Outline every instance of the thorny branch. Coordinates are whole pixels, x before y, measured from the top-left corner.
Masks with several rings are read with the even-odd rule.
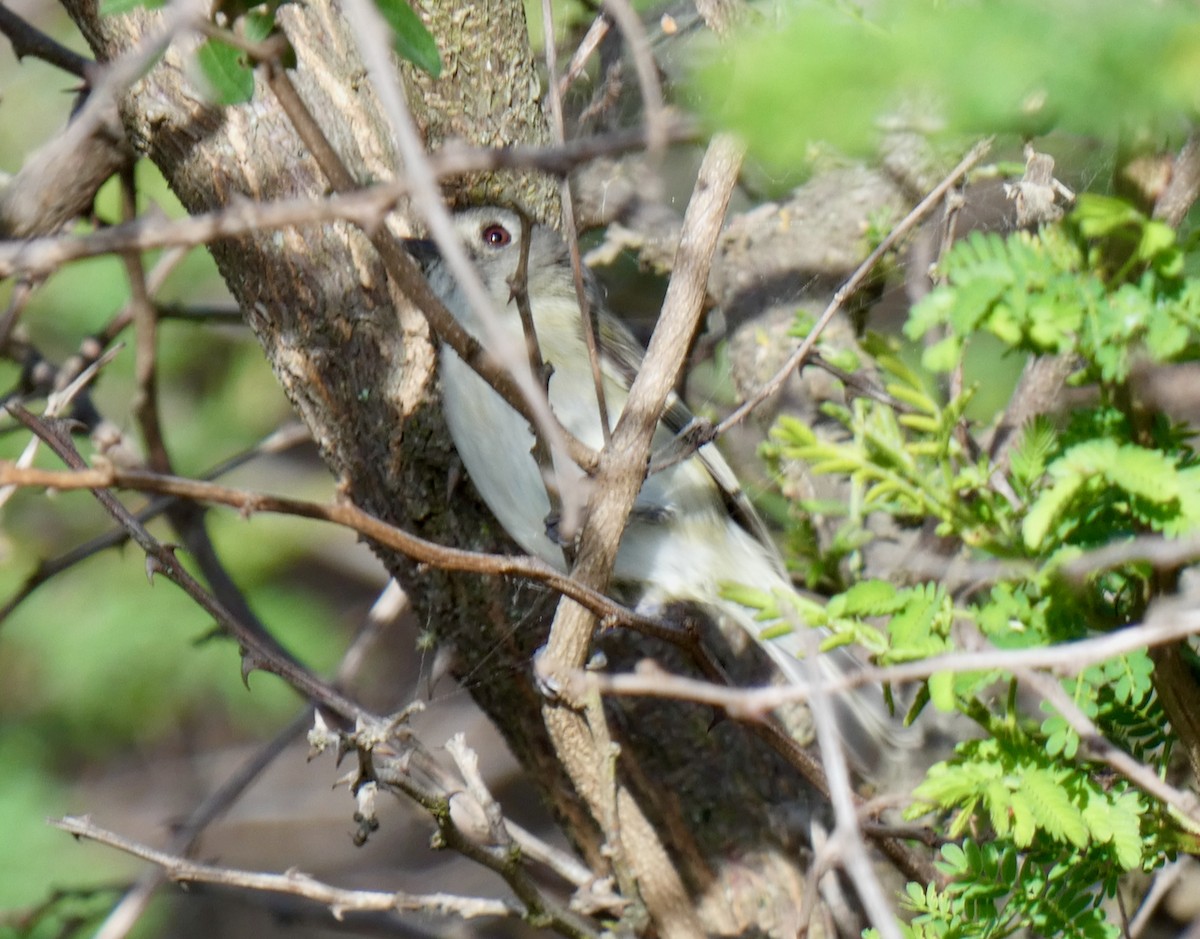
[[[232,615],[225,606],[191,575],[178,559],[172,549],[155,539],[128,509],[105,487],[87,487],[110,515],[129,532],[130,536],[146,554],[148,575],[163,574],[183,590],[195,603],[215,620],[219,628],[238,641],[245,653],[244,669],[263,668],[279,676],[315,703],[349,719],[356,719],[364,714],[358,706],[317,679],[269,637],[255,631]],[[17,406],[10,405],[7,411],[49,446],[52,451],[71,468],[85,471],[86,466],[60,422],[48,422]]]
[[[442,894],[416,894],[344,889],[331,886],[298,871],[276,874],[249,871],[200,863],[178,855],[157,850],[101,828],[85,818],[67,816],[52,822],[54,826],[78,838],[95,841],[160,866],[171,881],[182,883],[200,883],[293,895],[327,906],[334,917],[340,920],[348,913],[413,911],[470,918],[481,916],[511,917],[524,915],[521,907],[506,901]]]
[[[263,643],[262,638],[237,621],[187,573],[170,549],[158,543],[105,487],[90,486],[96,498],[128,531],[148,556],[148,573],[162,573],[178,585],[249,652],[251,665],[277,674],[312,701],[346,720],[353,720],[360,729],[348,739],[365,756],[378,744],[393,739],[395,723],[373,716],[303,668],[282,650]],[[448,803],[460,785],[437,766],[415,739],[405,737],[405,752],[393,760],[377,756],[369,761],[373,775],[405,791],[434,812],[447,845],[501,873],[527,905],[522,914],[543,925],[553,924],[568,936],[589,937],[595,934],[579,917],[554,903],[533,883],[517,858],[503,856],[480,848],[460,830],[450,815],[437,808]],[[83,470],[82,462],[67,438],[57,429],[19,408],[10,408],[15,417],[41,437],[67,464]],[[254,881],[264,889],[282,889],[283,880]],[[188,865],[184,873],[199,870],[201,879],[208,877],[203,865]],[[417,783],[411,773],[419,770],[427,782]],[[171,868],[171,877],[177,877],[179,869]]]
[[[417,537],[377,519],[348,502],[320,504],[304,500],[228,488],[216,484],[139,470],[126,470],[111,465],[89,469],[80,463],[77,469],[61,472],[22,468],[0,460],[0,485],[42,486],[60,490],[125,488],[232,507],[247,515],[259,512],[287,514],[339,524],[422,563],[445,569],[505,577],[518,576],[539,582],[583,605],[608,623],[634,626],[660,636],[667,634],[656,621],[636,614],[597,591],[588,588],[535,558],[486,554],[441,546]],[[17,412],[18,419],[33,418],[25,412]]]
[[[92,62],[58,42],[9,9],[6,5],[0,4],[0,32],[9,39],[14,53],[19,60],[27,56],[35,57],[81,79],[86,78]]]

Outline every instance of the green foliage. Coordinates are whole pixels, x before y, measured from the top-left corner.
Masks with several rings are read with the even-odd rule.
[[[149,10],[158,9],[165,5],[165,0],[101,0],[99,8],[101,16],[114,16],[140,9],[145,9]]]
[[[733,55],[695,57],[703,62],[693,77],[697,100],[713,122],[743,133],[755,154],[774,168],[785,169],[807,160],[815,142],[825,141],[854,154],[874,148],[880,119],[917,100],[933,102],[951,133],[1040,133],[1053,128],[1110,139],[1121,133],[1180,129],[1193,111],[1200,37],[1191,7],[1182,1],[1156,4],[1110,0],[1067,0],[1050,4],[1034,0],[1008,0],[1002,3],[946,3],[935,0],[889,0],[866,15],[849,5],[814,2],[792,4],[782,24],[772,18],[742,31],[733,44]]]
[[[375,0],[376,6],[393,31],[394,49],[400,57],[409,61],[435,78],[440,76],[442,64],[435,40],[405,0]]]
[[[254,60],[234,43],[211,35],[195,50],[194,59],[199,85],[211,103],[220,106],[238,105],[251,101],[254,91]],[[436,78],[440,76],[442,64],[435,40],[406,0],[374,0],[376,7],[392,31],[393,48],[397,55]],[[289,0],[221,0],[213,10],[222,14],[232,33],[238,33],[250,43],[261,43],[277,31],[276,16],[278,9]],[[164,0],[101,0],[101,16],[114,16],[142,9],[158,9],[164,5]],[[284,65],[294,67],[294,56],[289,50],[284,56]]]
[[[253,68],[240,50],[218,39],[210,38],[201,44],[195,54],[196,63],[207,84],[208,96],[213,103],[220,105],[234,105],[248,102],[253,97],[254,85]]]
[[[1134,368],[1193,360],[1200,351],[1199,283],[1186,276],[1188,259],[1174,232],[1113,198],[1085,197],[1063,222],[1035,233],[973,234],[949,251],[941,266],[941,284],[914,308],[904,333],[925,343],[923,373],[907,363],[897,341],[870,337],[864,343],[890,400],[862,397],[823,409],[843,430],[836,437],[794,418],[780,418],[765,452],[774,468],[803,459],[813,472],[840,475],[851,487],[830,558],[811,547],[810,569],[840,568],[843,584],[824,606],[805,599],[791,612],[780,597],[756,598],[764,623],[803,621],[830,631],[825,647],[856,642],[883,665],[916,660],[953,650],[955,634],[966,628],[1003,650],[1066,644],[1139,621],[1167,583],[1144,562],[1133,561],[1067,578],[1063,568],[1090,550],[1153,532],[1173,538],[1200,528],[1200,466],[1189,444],[1193,431],[1146,411],[1129,380]],[[995,669],[969,673],[933,673],[920,689],[908,718],[927,705],[962,713],[980,726],[984,736],[961,743],[915,790],[909,818],[932,815],[955,842],[943,848],[944,888],[910,883],[904,903],[916,916],[905,929],[913,936],[994,937],[1026,929],[1043,936],[1117,937],[1101,906],[1125,872],[1155,870],[1191,837],[1160,802],[1088,755],[1074,727],[1048,704],[1032,714],[1013,677]],[[965,414],[970,390],[944,401],[929,376],[960,368],[966,348],[983,331],[1013,354],[1063,354],[1079,364],[1073,380],[1093,394],[1059,424],[1043,417],[1030,421],[1000,458],[976,440]],[[1155,690],[1151,657],[1141,649],[1086,667],[1061,681],[1065,692],[1108,741],[1161,775],[1167,772],[1174,736]],[[924,526],[965,558],[990,562],[989,586],[957,602],[942,582],[900,584],[854,579],[858,552],[870,544],[878,516],[890,517],[893,531]]]
[[[943,263],[944,283],[915,308],[905,330],[911,339],[922,339],[935,330],[945,330],[945,336],[926,350],[922,363],[933,371],[948,371],[959,358],[964,343],[977,331],[991,332],[1014,350],[1051,354],[1078,352],[1085,364],[1077,380],[1096,383],[1111,397],[1114,387],[1127,380],[1132,359],[1143,350],[1155,361],[1168,362],[1195,355],[1195,333],[1200,322],[1200,284],[1183,276],[1183,254],[1171,229],[1115,199],[1084,194],[1066,225],[1033,234],[1024,233],[1009,237],[975,232],[954,246]]]
[[[1159,822],[1155,814],[1148,812],[1144,799],[1125,782],[1112,783],[1087,771],[1084,767],[1060,759],[1012,723],[996,727],[996,736],[961,744],[955,761],[936,764],[917,790],[909,814],[914,818],[934,809],[954,810],[948,830],[951,837],[963,837],[981,817],[987,820],[999,843],[1007,841],[1028,856],[1058,860],[1068,849],[1097,849],[1086,853],[1103,855],[1105,865],[1116,872],[1140,869],[1143,863],[1141,825]]]
[[[1114,939],[1122,933],[1098,905],[1115,890],[1116,876],[1111,865],[1101,861],[1080,864],[1055,853],[1023,852],[997,842],[978,843],[970,839],[945,845],[937,868],[951,880],[946,890],[909,883],[903,906],[915,915],[911,923],[901,928],[910,936],[926,939],[948,936],[975,935],[991,939],[1027,929],[1038,935],[1093,939]],[[955,929],[954,923],[970,924],[970,930]]]

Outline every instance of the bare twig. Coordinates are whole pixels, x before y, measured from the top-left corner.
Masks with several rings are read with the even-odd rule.
[[[642,98],[645,121],[645,140],[649,158],[654,162],[661,160],[667,145],[666,125],[667,121],[661,86],[649,39],[641,19],[628,0],[603,0],[603,7],[612,17],[624,38],[633,60]]]
[[[453,760],[466,785],[468,791],[477,806],[482,809],[491,843],[506,851],[511,851],[513,847],[512,838],[506,827],[502,810],[488,789],[479,770],[477,753],[466,744],[465,736],[461,732],[451,737],[444,747]]]
[[[130,536],[125,529],[118,527],[77,546],[55,558],[41,562],[21,587],[0,609],[0,624],[34,591],[57,575],[103,550],[126,543]],[[206,481],[216,479],[261,456],[279,453],[311,439],[308,429],[298,423],[291,423],[272,433],[253,447],[222,462],[201,477]],[[176,501],[176,497],[167,496],[155,499],[134,515],[143,526],[158,517]]]
[[[14,283],[8,304],[0,321],[0,353],[7,355],[12,355],[11,344],[13,333],[19,319],[33,294],[33,284],[31,278],[21,277]]]
[[[870,921],[883,939],[902,939],[896,917],[888,901],[867,851],[860,825],[858,807],[831,699],[812,678],[815,670],[811,654],[802,661],[802,668],[808,671],[813,693],[809,700],[835,820],[835,828],[827,848],[844,867],[853,882],[855,892],[861,901]],[[820,638],[809,630],[806,635],[816,653]],[[793,629],[804,629],[803,623],[794,622]],[[821,865],[814,864],[814,873]]]
[[[431,813],[438,826],[438,838],[443,846],[451,848],[500,875],[524,904],[526,919],[552,928],[573,939],[597,939],[599,932],[588,922],[545,893],[528,872],[519,853],[510,850],[506,823],[501,817],[496,824],[501,833],[502,846],[498,847],[478,837],[478,828],[473,823],[469,830],[460,826],[457,819],[462,813],[453,811],[457,798],[468,801],[464,807],[468,820],[486,815],[490,811],[476,801],[472,790],[433,760],[418,740],[402,731],[403,715],[384,721],[377,719],[360,722],[354,734],[345,735],[344,742],[358,749],[361,774],[351,783],[360,794],[366,783],[377,783],[399,789]],[[387,757],[380,745],[390,746],[398,742],[403,752],[397,757]],[[420,768],[419,779],[413,768]]]
[[[560,98],[565,95],[570,86],[586,67],[587,62],[611,29],[612,21],[606,14],[601,13],[594,20],[571,58],[565,71],[557,83],[557,92]],[[547,47],[554,46],[552,42],[546,42]],[[548,37],[551,33],[545,33]]]
[[[92,840],[161,866],[172,881],[208,884],[297,896],[328,906],[332,915],[339,919],[352,912],[386,912],[415,911],[430,914],[459,916],[468,919],[481,916],[518,917],[525,915],[525,911],[507,901],[442,894],[414,894],[342,889],[328,885],[298,871],[276,874],[248,871],[198,863],[179,856],[159,851],[101,828],[85,818],[67,816],[50,824],[78,838]]]
[[[976,144],[959,163],[878,245],[834,295],[801,344],[776,373],[757,393],[743,403],[706,434],[691,442],[691,446],[672,453],[668,460],[655,460],[656,472],[685,459],[695,450],[718,437],[743,420],[756,408],[779,391],[792,373],[806,362],[821,334],[850,298],[862,287],[877,264],[893,247],[937,207],[945,195],[988,153],[992,140],[988,139]]]
[[[81,371],[65,388],[48,396],[44,417],[51,419],[57,418],[69,407],[71,403],[95,377],[103,367],[113,360],[120,351],[120,347],[116,347],[99,357],[86,368]],[[39,447],[39,441],[32,438],[14,465],[18,467],[31,467]],[[13,490],[8,486],[0,484],[0,507],[11,497]]]
[[[1155,218],[1175,228],[1180,226],[1200,193],[1200,131],[1193,130],[1174,161],[1169,183],[1156,202],[1153,213]]]
[[[191,575],[177,558],[173,550],[163,545],[104,487],[91,487],[94,496],[116,521],[123,526],[146,555],[148,577],[160,572],[178,586],[229,635],[237,639],[245,653],[244,668],[261,668],[276,674],[309,699],[346,718],[355,719],[365,714],[361,708],[312,675],[284,650],[267,642],[263,636],[249,629]],[[8,409],[18,420],[41,438],[69,467],[83,471],[87,467],[61,426],[44,421],[22,408],[10,405]]]
[[[1078,706],[1055,679],[1043,674],[1027,670],[1014,670],[1015,678],[1034,690],[1057,711],[1079,736],[1086,755],[1103,763],[1144,791],[1177,810],[1195,826],[1200,826],[1200,802],[1194,794],[1182,791],[1168,784],[1150,767],[1138,761],[1105,738],[1099,728]]]
[[[129,304],[135,326],[135,377],[137,384],[133,405],[133,411],[141,429],[150,467],[159,473],[170,473],[172,468],[163,433],[158,407],[157,378],[157,318],[150,296],[145,270],[139,252],[127,251],[121,254],[129,282],[131,298]],[[120,172],[122,220],[128,223],[137,218],[136,189],[131,166]]]
[[[1181,857],[1166,865],[1154,874],[1151,884],[1129,924],[1127,932],[1129,939],[1140,939],[1149,926],[1163,901],[1184,876],[1195,866],[1196,862],[1193,857]]]
[[[223,784],[200,803],[176,831],[171,841],[170,854],[190,856],[202,832],[228,809],[260,774],[311,724],[313,710],[305,709],[270,740],[258,748]],[[166,869],[155,868],[144,873],[109,912],[92,939],[122,939],[132,930],[147,908],[154,894],[167,878]]]
[[[0,190],[0,231],[13,238],[29,238],[52,231],[88,210],[98,187],[118,169],[132,160],[133,153],[125,138],[117,104],[127,88],[147,71],[176,37],[204,19],[206,14],[198,0],[171,0],[156,26],[125,54],[103,65],[87,65],[90,91],[81,107],[73,116],[64,131],[27,157],[21,171]]]
[[[702,312],[709,265],[741,158],[741,149],[727,138],[717,138],[710,147],[699,176],[680,245],[676,266],[659,321],[641,370],[635,380],[611,442],[602,455],[597,492],[599,501],[589,507],[592,518],[604,517],[604,526],[589,538],[586,532],[576,573],[606,585],[618,542],[634,499],[642,483],[644,458],[640,453],[642,443],[648,446],[667,396],[675,384]],[[547,651],[539,665],[549,670],[548,679],[558,667],[573,668],[584,662],[591,628],[584,628],[569,639],[552,629]],[[590,542],[592,557],[584,559]]]
[[[0,4],[0,32],[9,39],[15,56],[19,60],[29,56],[42,60],[81,79],[86,79],[90,68],[94,65],[92,61],[67,48],[11,10],[5,4]]]
[[[414,536],[374,518],[350,503],[321,504],[261,493],[249,492],[198,481],[112,466],[90,469],[80,465],[78,470],[59,472],[23,468],[0,461],[0,485],[42,486],[57,489],[92,489],[127,488],[233,507],[247,515],[257,512],[288,514],[340,524],[417,561],[448,570],[466,571],[497,576],[517,576],[540,582],[583,605],[608,623],[629,625],[660,636],[670,634],[656,621],[640,616],[535,558],[484,554],[441,546]]]
[[[741,150],[728,138],[717,138],[709,147],[688,207],[672,281],[643,366],[631,388],[628,401],[601,456],[596,485],[573,574],[584,582],[600,588],[608,583],[622,531],[642,483],[652,435],[669,392],[673,389],[702,312],[708,271],[741,159]],[[611,757],[602,709],[593,695],[584,696],[585,715],[566,702],[547,702],[542,714],[558,754],[577,791],[587,800],[590,813],[603,827],[610,847],[624,863],[615,864],[616,875],[636,878],[636,886],[658,928],[669,939],[684,939],[704,932],[684,884],[638,802],[625,786],[607,787],[605,771]],[[562,687],[558,680],[584,664],[594,623],[587,611],[572,603],[560,603],[544,650],[535,666],[549,687]]]
[[[1159,603],[1142,624],[1125,627],[1115,632],[1049,647],[1009,650],[991,648],[976,652],[957,652],[886,667],[865,666],[854,672],[821,678],[820,687],[826,693],[835,694],[866,685],[888,684],[901,685],[924,680],[941,672],[1015,672],[1023,670],[1044,670],[1061,677],[1078,674],[1089,666],[1131,652],[1165,645],[1200,633],[1200,613],[1183,603]],[[565,688],[572,690],[598,689],[601,693],[671,698],[681,697],[721,708],[737,719],[762,719],[767,713],[790,702],[807,701],[813,692],[810,683],[799,682],[786,686],[751,689],[732,689],[693,679],[670,676],[655,668],[628,674],[609,675],[579,670],[565,677]]]
[[[199,246],[219,239],[288,227],[347,220],[369,231],[409,192],[410,181],[398,180],[369,186],[323,199],[305,197],[267,202],[236,200],[223,209],[175,220],[156,219],[109,227],[86,235],[71,234],[0,242],[0,278],[22,273],[43,277],[71,261],[129,250],[145,250],[177,246]],[[573,141],[560,147],[474,148],[453,143],[429,159],[437,180],[476,171],[531,167],[560,175],[597,157],[640,149],[644,144],[645,130],[637,129]],[[675,120],[669,123],[672,142],[695,141],[697,132],[693,124]]]
[[[570,183],[565,176],[560,183],[560,197],[562,205],[563,236],[567,244],[585,341],[587,346],[597,404],[603,443],[606,447],[611,442],[611,425],[602,371],[601,358],[594,321],[596,312],[590,308],[584,281],[582,257],[580,253]],[[555,43],[548,40],[545,44],[545,57],[548,76],[547,94],[550,107],[550,124],[554,144],[562,145],[565,135],[562,102],[558,84],[554,77],[558,74]],[[542,0],[543,31],[545,36],[552,37],[554,33],[553,9],[552,0]],[[567,532],[575,531],[572,526]]]
[[[230,776],[192,811],[182,825],[175,829],[168,853],[191,857],[204,830],[230,808],[260,774],[293,743],[312,723],[315,711],[308,706],[273,737],[259,748]],[[372,607],[336,669],[337,684],[343,688],[354,679],[384,625],[395,620],[406,598],[394,581],[389,581],[387,588]],[[140,919],[157,889],[167,881],[166,870],[156,867],[143,874],[108,914],[92,939],[123,939]]]

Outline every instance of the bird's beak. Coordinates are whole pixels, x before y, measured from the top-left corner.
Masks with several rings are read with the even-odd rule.
[[[406,251],[416,260],[423,270],[427,271],[433,263],[441,258],[441,254],[433,240],[425,239],[406,238],[402,240]]]

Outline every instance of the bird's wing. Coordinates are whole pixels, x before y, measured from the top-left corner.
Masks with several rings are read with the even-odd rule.
[[[729,515],[757,541],[762,544],[777,561],[780,572],[784,572],[784,564],[769,530],[743,489],[736,475],[714,445],[708,444],[697,449],[693,458],[698,459],[716,484]],[[622,378],[626,388],[631,385],[641,365],[644,353],[639,341],[620,321],[610,317],[602,319],[603,343],[611,358],[611,364]],[[687,439],[688,432],[699,426],[696,417],[678,395],[673,392],[668,396],[662,417],[662,424],[674,435],[678,445],[693,448]]]

